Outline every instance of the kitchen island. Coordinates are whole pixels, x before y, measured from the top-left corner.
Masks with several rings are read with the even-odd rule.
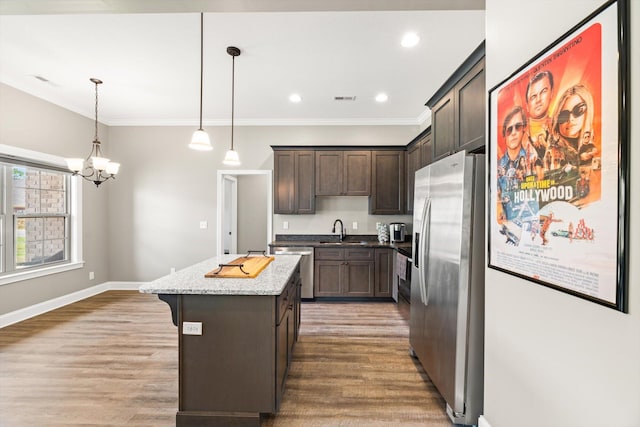
[[[294,344],[297,340],[300,317],[300,280],[299,267],[300,255],[277,256],[256,278],[205,278],[205,274],[217,269],[219,264],[226,264],[243,255],[222,255],[204,261],[141,286],[140,292],[158,294],[159,298],[171,305],[173,323],[178,326],[179,354],[179,394],[176,427],[203,426],[259,426],[261,413],[276,413],[280,405]]]

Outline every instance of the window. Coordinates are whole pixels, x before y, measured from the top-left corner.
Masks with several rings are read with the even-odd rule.
[[[0,259],[0,284],[26,279],[83,266],[78,262],[80,254],[80,239],[78,223],[79,205],[79,186],[76,180],[61,164],[63,160],[56,157],[10,147],[13,153],[17,152],[23,156],[7,155],[7,146],[0,146]]]

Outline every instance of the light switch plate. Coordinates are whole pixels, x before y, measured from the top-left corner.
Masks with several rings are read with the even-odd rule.
[[[283,224],[283,229],[285,229],[285,230],[289,228],[289,223],[288,221],[284,221]]]
[[[200,229],[206,229],[208,228],[208,224],[207,221],[200,221]]]
[[[352,228],[353,230],[357,230],[358,228],[358,222],[355,222],[355,220],[352,224]]]
[[[202,335],[202,322],[183,322],[183,326],[182,331],[183,335]]]

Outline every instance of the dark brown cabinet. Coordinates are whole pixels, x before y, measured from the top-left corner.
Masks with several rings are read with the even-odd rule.
[[[274,214],[315,214],[315,156],[313,150],[288,150],[280,151],[274,149]]]
[[[433,146],[433,158],[436,159],[446,156],[454,152],[455,146],[455,126],[454,122],[455,104],[455,100],[453,91],[448,93],[432,107],[432,124]]]
[[[299,289],[300,281],[300,274],[296,272],[283,292],[276,299],[277,308],[276,339],[276,408],[279,407],[283,392],[288,371],[292,358],[294,345],[297,339],[299,324],[298,318],[300,307]]]
[[[315,252],[314,273],[314,297],[374,297],[375,270],[374,249],[352,248],[316,248]]]
[[[457,97],[457,112],[458,120],[456,121],[457,127],[457,151],[464,150],[473,151],[480,147],[485,145],[485,113],[486,109],[485,72],[485,62],[483,58],[462,78],[456,87]]]
[[[371,151],[349,150],[341,150],[325,151],[319,150],[315,152],[315,194],[318,196],[368,196],[371,192]]]
[[[465,150],[472,152],[484,150],[486,142],[485,133],[486,92],[485,79],[484,43],[482,43],[454,73],[427,103],[432,112],[432,131],[433,161],[458,151]]]
[[[375,277],[374,296],[379,297],[392,297],[393,272],[394,257],[395,251],[389,248],[375,248]]]
[[[431,128],[429,127],[415,138],[408,146],[407,150],[406,163],[407,174],[406,175],[406,213],[409,214],[413,213],[415,181],[415,172],[431,162],[432,148]]]
[[[299,323],[296,316],[300,311],[299,300],[300,271],[298,266],[289,279],[280,295],[240,295],[186,294],[178,295],[175,301],[178,326],[187,321],[197,321],[203,324],[202,334],[197,336],[178,333],[179,396],[176,425],[247,425],[248,420],[259,422],[261,413],[277,413],[283,396],[288,371],[291,361]]]
[[[371,181],[372,187],[371,196],[369,200],[369,213],[385,215],[403,214],[405,210],[405,150],[385,150],[381,151],[372,151],[371,170]]]

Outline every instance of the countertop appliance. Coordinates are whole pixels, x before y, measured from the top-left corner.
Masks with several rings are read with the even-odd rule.
[[[474,155],[461,151],[438,161],[417,171],[415,177],[413,260],[411,279],[410,334],[411,352],[417,357],[432,381],[445,400],[447,413],[455,424],[476,425],[483,408],[484,253],[485,245],[484,206],[485,184],[485,155]]]
[[[390,239],[391,243],[398,242],[404,242],[405,238],[406,226],[404,223],[395,222],[390,224],[390,235],[391,233]]]
[[[288,247],[282,246],[276,246],[271,248],[271,253],[275,255],[301,255],[300,270],[302,284],[301,293],[301,298],[306,299],[310,299],[314,298],[313,288],[314,264],[314,247],[306,247],[292,246]]]

